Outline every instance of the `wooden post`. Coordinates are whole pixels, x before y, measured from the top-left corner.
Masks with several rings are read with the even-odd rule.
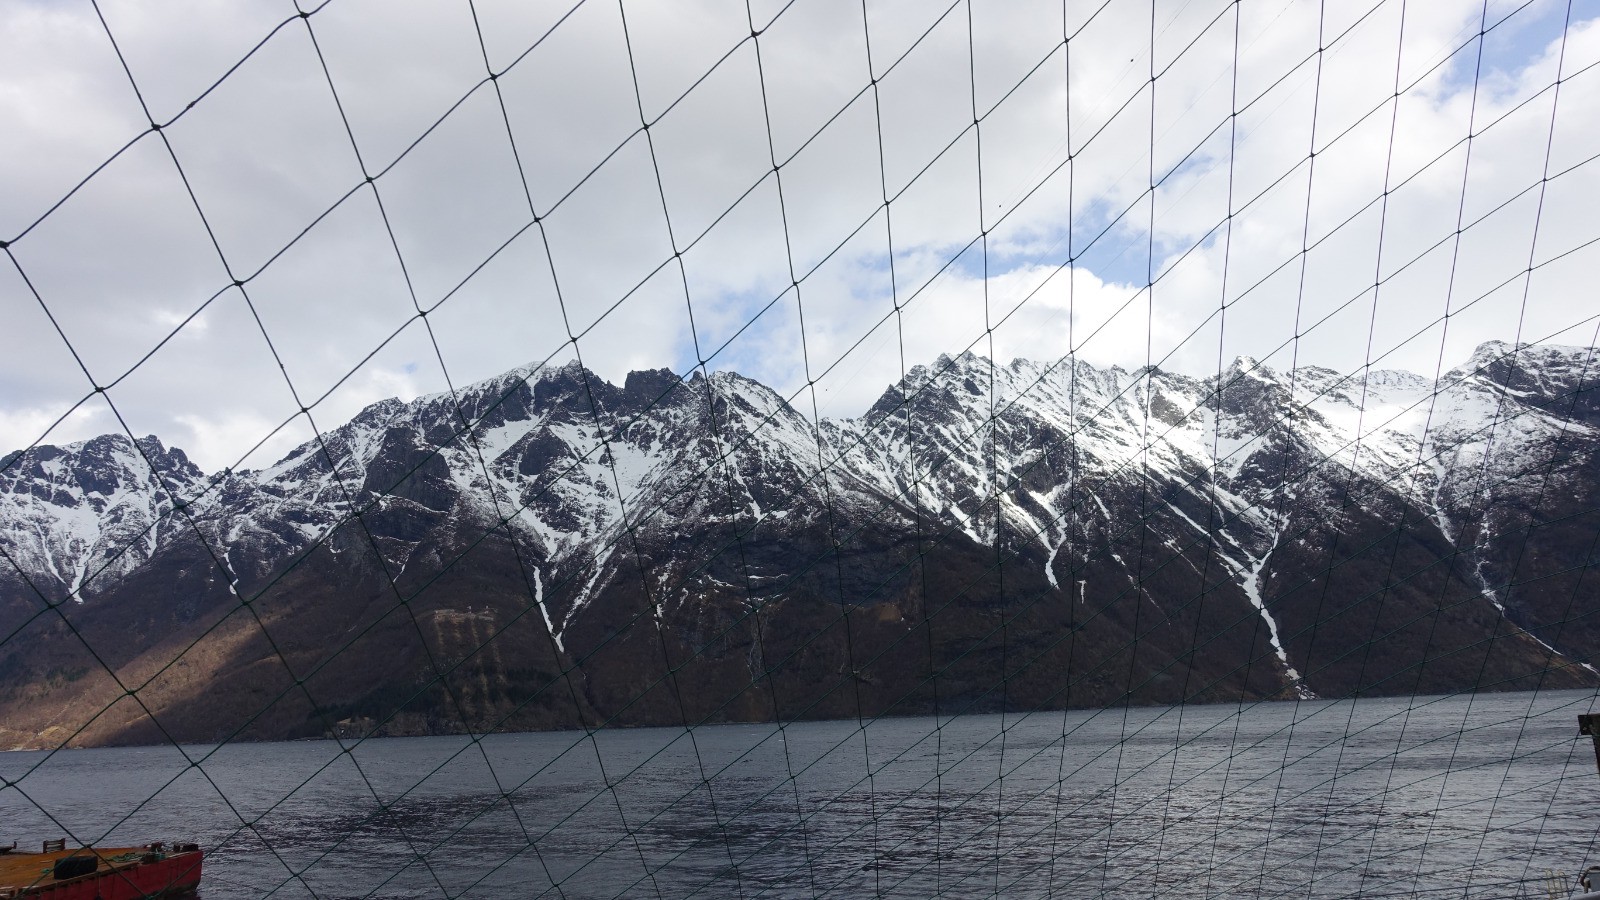
[[[1588,735],[1592,737],[1596,753],[1597,769],[1600,769],[1600,714],[1579,714],[1578,719],[1579,723],[1580,735]]]

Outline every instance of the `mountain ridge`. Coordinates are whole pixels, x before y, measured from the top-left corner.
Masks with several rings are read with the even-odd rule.
[[[26,712],[31,704],[104,695],[85,647],[161,682],[175,669],[171,636],[224,633],[259,655],[241,668],[239,648],[200,668],[231,686],[208,701],[172,686],[164,715],[188,735],[213,736],[226,721],[254,737],[323,733],[339,720],[370,721],[397,732],[675,722],[695,714],[735,720],[932,708],[931,680],[981,708],[1453,690],[1488,682],[1589,684],[1595,596],[1580,575],[1592,562],[1582,545],[1600,478],[1600,406],[1588,383],[1594,348],[1486,343],[1436,382],[1400,371],[1274,370],[1244,356],[1211,378],[1062,361],[996,364],[969,352],[912,368],[859,418],[810,420],[774,391],[735,373],[631,372],[619,387],[576,365],[519,368],[450,393],[378,402],[264,469],[204,475],[178,450],[116,436],[8,455],[0,469],[0,544],[14,571],[0,574],[0,605],[49,638],[49,650],[0,644],[0,709],[15,726],[0,741],[22,745],[66,724]],[[325,674],[350,668],[318,645],[377,634],[408,682],[431,682],[429,699],[396,697],[393,679],[355,671],[337,685]],[[79,738],[91,743],[152,740],[151,713],[96,716]],[[302,696],[267,715],[244,716],[250,670]],[[863,644],[884,672],[841,688]],[[1037,651],[1033,668],[1004,680],[1005,657],[1020,648]],[[49,671],[85,673],[51,688]],[[450,686],[462,671],[477,670],[473,686]],[[815,701],[790,711],[785,694]]]

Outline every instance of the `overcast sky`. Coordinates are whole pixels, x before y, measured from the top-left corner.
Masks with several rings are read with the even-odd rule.
[[[301,404],[327,429],[384,396],[408,398],[573,353],[609,380],[646,367],[735,369],[790,394],[814,378],[823,415],[858,415],[907,367],[968,348],[998,359],[1056,359],[1072,350],[1096,364],[1145,365],[1202,375],[1238,355],[1351,370],[1371,358],[1432,376],[1490,338],[1594,343],[1598,246],[1600,217],[1600,66],[1600,10],[1593,2],[1481,0],[1182,0],[1082,2],[867,0],[772,2],[587,2],[331,0],[300,20],[292,4],[102,0],[105,27],[87,2],[0,3],[0,237],[12,242],[0,273],[0,450],[121,430],[106,397],[133,430],[184,448],[204,469],[265,465],[311,434]],[[295,421],[247,459],[245,452],[289,418]]]

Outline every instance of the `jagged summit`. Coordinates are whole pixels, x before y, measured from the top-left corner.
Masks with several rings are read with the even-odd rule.
[[[1487,372],[1499,367],[1539,369],[1552,367],[1563,368],[1576,365],[1581,366],[1600,355],[1595,347],[1571,345],[1519,343],[1515,344],[1503,341],[1493,340],[1479,344],[1465,362],[1449,370],[1458,373]]]
[[[1535,345],[1520,343],[1515,344],[1499,340],[1490,340],[1481,343],[1476,347],[1465,363],[1465,367],[1480,367],[1499,360],[1512,354],[1526,351]],[[1558,348],[1552,347],[1551,350],[1562,351],[1576,348]]]
[[[1270,376],[1273,371],[1263,366],[1257,359],[1245,355],[1241,355],[1236,357],[1226,370],[1230,373],[1243,374],[1258,374],[1262,376]]]

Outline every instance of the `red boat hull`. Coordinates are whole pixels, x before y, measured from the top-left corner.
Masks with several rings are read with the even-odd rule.
[[[55,900],[146,900],[150,898],[179,896],[192,893],[197,889],[201,876],[203,854],[194,851],[168,855],[156,861],[102,868],[93,873],[62,880],[43,879],[22,889],[16,897]]]

